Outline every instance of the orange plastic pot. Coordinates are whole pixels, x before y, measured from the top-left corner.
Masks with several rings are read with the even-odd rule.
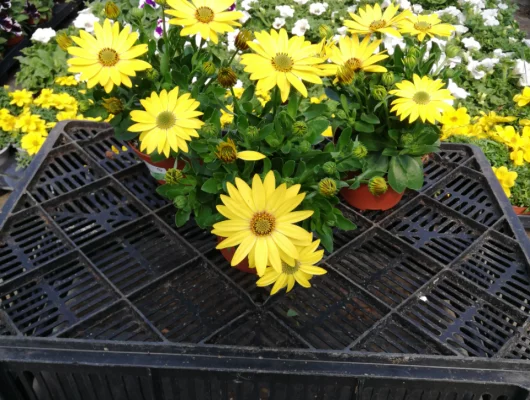
[[[384,211],[393,208],[399,203],[402,198],[404,193],[398,193],[389,187],[386,193],[378,196],[375,196],[370,192],[367,184],[361,184],[359,188],[354,190],[344,188],[340,191],[342,196],[351,206],[360,210],[379,210]]]
[[[517,215],[523,215],[529,213],[528,207],[526,207],[512,206],[512,207],[514,211]]]
[[[245,258],[242,262],[232,267],[244,272],[252,274],[257,274],[256,269],[254,268],[250,268],[248,258]],[[233,246],[229,248],[221,249],[221,253],[226,260],[227,260],[230,264],[232,260],[236,250]],[[221,237],[217,237],[217,242],[220,243],[226,238]]]
[[[13,34],[6,42],[6,46],[8,47],[12,47],[16,45],[22,41],[23,39],[23,35],[18,35],[20,36],[14,35]]]
[[[131,142],[127,142],[129,146],[133,151],[144,163],[152,173],[163,174],[165,175],[168,169],[171,169],[175,167],[175,158],[170,158],[160,161],[154,162],[149,155],[140,152]],[[185,167],[185,163],[181,160],[178,160],[176,168],[181,170]],[[158,184],[165,184],[165,180],[158,180]]]

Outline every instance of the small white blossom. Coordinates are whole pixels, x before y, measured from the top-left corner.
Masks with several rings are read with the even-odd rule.
[[[242,11],[243,17],[240,18],[239,21],[241,24],[245,24],[251,17],[251,16],[248,11]]]
[[[355,13],[357,9],[358,6],[356,5],[351,5],[353,6],[349,6],[347,9],[347,12],[350,13]]]
[[[523,39],[522,41],[526,46],[530,47],[530,39]]]
[[[286,22],[285,18],[280,17],[276,17],[272,25],[274,29],[278,29],[282,28],[285,24]]]
[[[309,21],[306,19],[301,19],[297,21],[296,21],[292,30],[292,34],[295,35],[300,36],[304,36],[306,32],[306,31],[310,29]]]
[[[339,34],[339,35],[343,36],[347,35],[349,28],[345,26],[342,27],[337,29],[337,31]]]
[[[520,76],[519,84],[522,86],[530,86],[530,63],[527,62],[523,60],[519,59],[520,60],[516,60],[516,64],[513,70],[513,73]]]
[[[395,50],[396,46],[398,46],[403,50],[405,49],[406,45],[406,44],[403,38],[399,38],[392,35],[384,34],[383,43],[384,48],[386,49],[389,55],[393,55]]]
[[[239,32],[239,29],[235,29],[235,30],[226,34],[227,38],[227,50],[230,51],[234,51],[236,50],[235,41],[237,36]]]
[[[471,94],[468,92],[462,88],[458,87],[458,85],[451,80],[453,79],[448,79],[448,83],[447,88],[456,99],[464,99],[466,98]]]
[[[478,13],[483,9],[486,7],[485,1],[481,0],[458,0],[458,5],[463,5],[467,4],[471,6],[474,13]]]
[[[462,41],[463,45],[469,50],[480,50],[481,48],[481,44],[476,40],[472,37],[466,37],[468,38],[463,38]]]
[[[503,52],[503,50],[501,49],[496,49],[493,51],[493,55],[498,58],[509,58],[513,57],[513,52]]]
[[[450,6],[446,8],[435,12],[440,17],[444,15],[449,15],[454,17],[458,20],[460,24],[463,24],[466,20],[466,18],[463,12],[454,6]]]
[[[40,28],[36,29],[31,38],[31,40],[43,43],[47,43],[51,40],[50,39],[56,36],[56,31],[51,28]]]
[[[74,27],[78,28],[79,29],[83,29],[89,33],[93,33],[94,29],[94,24],[95,22],[99,22],[99,18],[94,15],[91,13],[79,13],[77,17],[73,22]]]
[[[328,8],[328,3],[314,3],[309,6],[309,13],[315,15],[319,16],[326,12]]]
[[[252,8],[252,6],[253,4],[258,2],[258,0],[243,0],[241,3],[241,7],[246,11],[250,11]]]
[[[411,4],[409,0],[397,0],[395,3],[400,9],[405,10],[410,10],[411,8]]]
[[[457,24],[458,25],[453,25],[455,29],[455,33],[460,35],[464,34],[469,31],[469,30],[470,29],[463,25]]]
[[[422,6],[418,4],[413,4],[411,8],[414,14],[419,14],[423,12],[423,8]]]
[[[294,9],[291,7],[287,5],[282,5],[284,6],[276,6],[276,10],[279,11],[281,17],[286,18],[292,18],[294,15]]]
[[[509,6],[504,3],[499,3],[497,6],[498,8],[502,10],[506,10],[508,7]]]
[[[500,24],[497,18],[498,14],[498,9],[486,9],[481,12],[481,15],[484,21],[484,25],[487,26],[497,26]]]

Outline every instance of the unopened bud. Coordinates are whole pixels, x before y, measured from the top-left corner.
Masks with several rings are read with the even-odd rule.
[[[248,49],[249,48],[248,43],[248,42],[253,40],[253,33],[247,29],[242,28],[236,37],[235,41],[235,45],[238,50],[244,51]]]
[[[227,89],[232,87],[236,85],[237,81],[237,76],[231,67],[224,67],[219,70],[217,79],[219,83],[222,87]]]
[[[330,178],[325,178],[320,181],[318,185],[319,189],[319,193],[325,197],[331,197],[335,195],[337,191],[337,185],[334,179]]]
[[[368,184],[369,191],[375,196],[379,196],[387,192],[388,188],[386,181],[383,177],[377,176],[372,178],[371,178]]]
[[[394,82],[394,76],[393,72],[386,72],[382,74],[381,82],[384,86],[389,87],[393,86]]]
[[[366,147],[361,143],[359,142],[355,142],[352,151],[352,155],[354,158],[361,159],[365,157],[368,153],[368,151]]]
[[[321,24],[318,29],[320,37],[323,39],[330,39],[332,36],[333,38],[334,33],[333,29],[328,25],[324,24]]]
[[[299,146],[301,152],[304,153],[308,152],[311,148],[311,143],[305,140],[301,142]]]
[[[308,129],[307,124],[303,121],[298,121],[293,124],[293,135],[295,136],[302,137],[307,133]]]
[[[416,67],[417,62],[417,58],[413,56],[409,55],[410,56],[406,56],[403,60],[403,64],[409,69],[412,70]]]
[[[336,163],[331,161],[328,162],[327,162],[323,165],[323,169],[326,174],[331,175],[335,174],[337,170]]]
[[[183,174],[181,170],[173,168],[167,170],[164,179],[167,184],[178,184],[181,179],[183,178]]]
[[[212,75],[215,73],[216,69],[216,67],[214,63],[210,61],[205,61],[207,62],[204,62],[202,67],[204,72],[208,75]]]
[[[377,100],[381,101],[385,99],[388,93],[387,92],[386,88],[383,86],[377,85],[372,88],[372,96]]]
[[[186,196],[182,196],[182,195],[176,197],[173,202],[175,207],[179,209],[182,209],[186,207],[188,203],[188,200]]]
[[[117,18],[120,14],[121,13],[119,7],[112,1],[108,1],[105,3],[104,12],[106,17],[113,20]]]

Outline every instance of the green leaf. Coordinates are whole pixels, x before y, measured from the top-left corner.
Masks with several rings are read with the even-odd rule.
[[[250,86],[246,88],[241,97],[240,101],[243,103],[250,102],[254,96],[255,91],[255,87],[254,85],[250,85]]]
[[[326,104],[320,103],[322,104],[311,104],[303,114],[308,121],[314,119],[327,113],[329,110],[328,106]]]
[[[321,243],[325,249],[329,252],[333,252],[333,234],[331,229],[328,225],[324,224],[323,224],[319,232],[318,231],[320,240],[321,238]]]
[[[298,314],[295,310],[291,309],[288,309],[288,310],[286,314],[287,317],[294,317],[298,316]]]
[[[338,146],[339,151],[340,150],[344,148],[351,142],[352,130],[349,126],[348,128],[347,128],[341,132],[340,136],[337,142]]]
[[[208,144],[200,140],[195,140],[188,143],[189,146],[198,153],[205,153],[209,151]]]
[[[340,98],[340,102],[344,111],[345,111],[348,116],[350,113],[350,108],[349,106],[347,97],[343,94],[341,94]]]
[[[354,230],[357,228],[356,224],[346,218],[341,214],[337,214],[336,217],[336,226],[340,229],[345,231],[349,231]]]
[[[400,161],[406,172],[408,180],[407,186],[412,189],[416,190],[420,190],[422,188],[424,181],[423,165],[414,158],[410,156],[400,156]]]
[[[192,210],[186,211],[184,209],[180,209],[176,214],[175,219],[175,223],[177,227],[181,227],[185,225],[188,221],[190,219],[191,211]]]
[[[294,160],[289,160],[285,162],[282,169],[282,173],[283,177],[291,177],[294,172],[296,164]]]
[[[376,115],[372,114],[368,114],[368,115],[363,113],[361,116],[361,120],[365,122],[370,124],[375,125],[379,124],[380,122],[379,118]]]
[[[392,157],[390,161],[388,176],[388,180],[390,185],[396,192],[401,193],[407,188],[408,180],[407,176],[406,171],[401,164],[399,160],[400,155],[399,157]]]
[[[216,194],[218,191],[218,182],[217,180],[213,178],[210,178],[206,181],[205,181],[201,188],[201,190],[207,193]]]
[[[358,132],[369,133],[374,132],[374,126],[371,124],[361,121],[356,121],[354,125],[354,129]]]

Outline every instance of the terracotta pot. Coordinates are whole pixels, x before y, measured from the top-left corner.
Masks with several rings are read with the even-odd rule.
[[[129,146],[137,156],[141,159],[151,172],[161,174],[165,174],[168,169],[174,168],[175,164],[175,158],[170,158],[156,162],[152,161],[150,156],[139,151],[133,143],[129,142],[128,143]],[[183,160],[178,160],[176,168],[181,170],[186,166]],[[165,180],[158,180],[158,183],[165,184]]]
[[[249,267],[248,258],[245,258],[244,260],[237,265],[232,267],[244,272],[252,274],[257,274],[257,273],[255,268],[251,268]],[[230,263],[232,263],[231,262],[236,250],[233,246],[229,248],[221,249],[221,253],[226,260]],[[217,242],[220,243],[226,238],[221,237],[217,237]]]
[[[527,207],[512,206],[512,207],[514,211],[517,215],[524,215],[530,213],[530,212]]]
[[[13,35],[6,41],[6,46],[8,47],[12,47],[16,45],[22,41],[24,36],[22,35],[19,36]]]
[[[354,190],[344,188],[341,190],[341,194],[348,204],[360,210],[379,210],[384,211],[392,208],[398,204],[402,198],[404,193],[397,193],[389,186],[387,192],[379,196],[374,196],[369,190],[367,184],[361,184],[359,188]]]

